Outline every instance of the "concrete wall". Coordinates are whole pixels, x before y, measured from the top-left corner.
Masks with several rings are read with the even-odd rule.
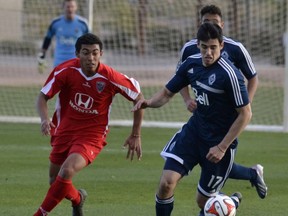
[[[22,6],[23,0],[0,0],[0,40],[21,40],[22,36],[21,24],[22,16],[21,14],[22,10]]]

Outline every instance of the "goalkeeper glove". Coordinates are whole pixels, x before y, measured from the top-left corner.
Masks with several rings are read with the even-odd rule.
[[[47,63],[45,59],[45,53],[41,52],[40,52],[37,57],[38,65],[38,72],[41,74],[44,72],[47,67]]]

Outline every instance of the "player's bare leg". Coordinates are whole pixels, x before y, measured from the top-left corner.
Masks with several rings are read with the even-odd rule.
[[[160,181],[158,190],[155,198],[156,200],[156,215],[159,216],[170,216],[173,209],[174,203],[174,190],[177,184],[182,177],[180,174],[174,171],[170,170],[163,170],[163,172]]]
[[[203,209],[207,200],[210,198],[203,195],[197,191],[196,200],[197,204],[200,209]]]
[[[68,156],[68,157],[62,165],[57,176],[55,180],[50,187],[46,196],[40,207],[34,216],[41,216],[46,214],[56,207],[55,206],[65,198],[66,198],[72,201],[73,210],[79,204],[82,212],[83,201],[86,197],[83,199],[83,195],[76,189],[72,183],[72,179],[75,174],[84,168],[87,164],[85,159],[79,154],[75,153]],[[53,173],[58,168],[52,169]]]
[[[50,185],[55,181],[58,174],[60,170],[61,166],[53,163],[50,163],[49,176],[49,183]]]

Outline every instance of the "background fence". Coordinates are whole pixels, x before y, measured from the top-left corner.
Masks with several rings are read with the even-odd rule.
[[[166,0],[83,0],[78,2],[80,15],[84,16],[88,19],[93,33],[97,34],[104,42],[104,52],[103,61],[118,70],[139,80],[146,98],[150,96],[161,88],[173,74],[178,60],[180,50],[185,42],[196,36],[199,19],[199,10],[203,5],[212,3],[218,5],[223,12],[225,24],[224,31],[225,35],[242,42],[250,53],[259,76],[259,87],[252,105],[253,111],[253,118],[248,128],[266,130],[287,130],[286,98],[287,98],[285,67],[285,32],[287,32],[287,16],[288,0],[221,0],[216,1]],[[0,121],[38,121],[37,114],[35,110],[35,99],[43,83],[52,67],[52,46],[48,56],[49,67],[44,74],[38,74],[36,57],[49,24],[54,17],[62,13],[62,0],[0,0],[0,112]],[[160,109],[154,110],[147,110],[145,116],[145,124],[149,122],[155,125],[170,127],[178,126],[187,120],[189,115],[180,96],[176,96],[170,104]],[[130,106],[120,97],[115,97],[111,118],[114,123],[129,123],[131,119]],[[54,108],[51,103],[51,114]]]

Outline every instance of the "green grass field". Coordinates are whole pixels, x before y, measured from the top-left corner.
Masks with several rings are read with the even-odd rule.
[[[132,215],[143,216],[154,216],[154,195],[163,165],[163,160],[159,155],[162,148],[177,129],[143,128],[142,136],[143,156],[141,161],[130,161],[125,159],[126,151],[122,149],[122,145],[131,129],[126,127],[112,127],[108,139],[109,143],[93,164],[85,169],[76,176],[74,180],[75,187],[85,188],[89,195],[85,207],[85,216],[128,216]],[[48,170],[49,138],[41,136],[39,126],[34,124],[16,124],[0,123],[0,130],[0,195],[0,215],[10,216],[23,215],[31,216],[40,204],[48,189]],[[255,189],[251,187],[249,181],[229,180],[222,191],[229,194],[239,190],[243,195],[243,200],[236,216],[277,216],[287,215],[286,207],[288,200],[287,168],[288,142],[288,134],[276,133],[244,132],[241,136],[236,161],[247,166],[251,166],[257,162],[265,166],[265,179],[269,189],[267,199],[261,200],[257,195]],[[198,166],[190,175],[182,180],[175,191],[175,203],[173,216],[196,216],[199,211],[195,203],[195,193],[199,173]],[[71,215],[70,203],[65,200],[57,206],[51,214],[56,216]]]

